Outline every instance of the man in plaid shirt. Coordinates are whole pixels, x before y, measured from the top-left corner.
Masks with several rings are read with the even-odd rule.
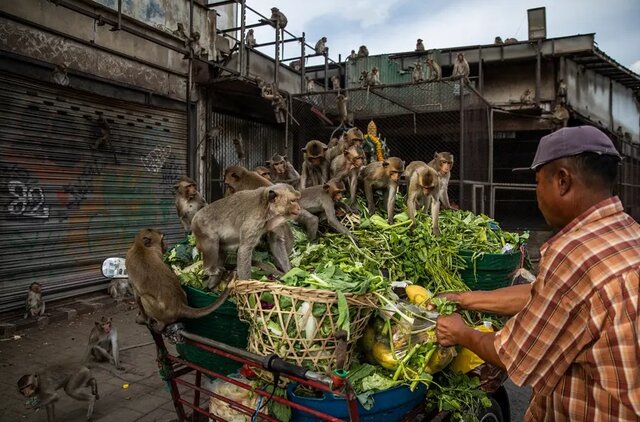
[[[640,421],[640,344],[639,339],[640,225],[624,212],[621,202],[612,193],[621,157],[608,137],[595,127],[581,126],[561,129],[541,139],[530,170],[535,170],[537,202],[546,222],[559,232],[541,247],[540,272],[532,285],[517,285],[489,292],[474,291],[447,295],[462,308],[512,316],[498,333],[484,333],[467,326],[458,314],[438,318],[437,331],[439,342],[445,346],[459,344],[472,350],[486,361],[505,369],[515,384],[532,386],[533,393],[525,421]]]

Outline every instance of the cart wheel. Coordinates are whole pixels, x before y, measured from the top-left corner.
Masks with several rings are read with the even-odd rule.
[[[479,413],[477,417],[480,422],[504,422],[502,410],[499,404],[494,398],[490,397],[491,407],[485,409]]]

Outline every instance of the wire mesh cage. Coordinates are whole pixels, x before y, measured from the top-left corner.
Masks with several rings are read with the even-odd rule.
[[[302,157],[301,148],[310,140],[315,139],[328,143],[332,138],[340,135],[351,124],[341,124],[338,108],[338,94],[347,96],[348,120],[365,133],[373,121],[377,135],[388,147],[389,155],[401,158],[406,164],[416,160],[430,162],[436,152],[451,152],[455,158],[448,195],[464,207],[471,208],[477,206],[471,203],[471,195],[459,195],[466,190],[472,190],[472,185],[466,186],[466,181],[483,184],[490,182],[489,168],[490,142],[490,107],[473,88],[452,80],[398,84],[301,94],[293,97],[289,131],[290,141],[294,147],[294,159],[300,164]],[[488,207],[483,198],[477,201],[483,208]]]

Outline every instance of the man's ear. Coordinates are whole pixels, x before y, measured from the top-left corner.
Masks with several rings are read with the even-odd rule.
[[[559,194],[562,196],[566,195],[570,190],[572,186],[572,182],[573,182],[571,174],[566,168],[562,167],[558,169],[556,176],[557,183]]]

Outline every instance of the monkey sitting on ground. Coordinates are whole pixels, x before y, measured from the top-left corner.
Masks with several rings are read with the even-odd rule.
[[[56,390],[63,388],[68,396],[76,400],[89,402],[86,417],[89,421],[93,413],[95,401],[99,399],[97,383],[90,370],[85,366],[59,365],[41,371],[24,375],[17,382],[19,392],[28,399],[28,404],[37,409],[42,407],[46,408],[48,422],[55,422],[55,403],[60,397]],[[83,391],[87,387],[91,387],[91,392]]]
[[[196,188],[196,182],[192,179],[186,176],[182,176],[174,186],[175,192],[175,202],[176,210],[184,228],[188,232],[191,228],[191,221],[194,215],[202,208],[206,205],[206,202]]]
[[[330,173],[332,179],[346,180],[349,187],[350,196],[348,204],[353,205],[356,200],[359,173],[364,165],[364,150],[359,146],[355,145],[345,150],[343,154],[334,158],[331,163]]]
[[[454,158],[453,154],[446,152],[439,153],[437,151],[434,155],[434,159],[428,163],[429,166],[435,169],[438,174],[439,180],[439,185],[438,189],[440,191],[431,196],[433,197],[438,197],[445,209],[452,209],[448,195],[448,186],[454,162]]]
[[[42,291],[41,286],[38,282],[34,282],[30,285],[25,305],[25,310],[24,319],[31,317],[36,317],[43,316],[45,311],[45,303],[42,297]]]
[[[297,189],[299,185],[300,177],[299,173],[295,169],[292,164],[288,162],[287,158],[278,154],[274,154],[269,162],[267,162],[271,169],[271,176],[274,183],[285,183],[290,185]]]
[[[230,292],[227,288],[215,302],[203,308],[193,308],[188,306],[186,294],[180,285],[178,278],[169,266],[164,263],[162,258],[165,251],[164,235],[159,230],[147,228],[140,231],[136,236],[132,245],[126,254],[126,268],[141,313],[135,322],[145,323],[158,332],[162,332],[166,326],[184,318],[195,319],[205,316],[213,312],[224,303]],[[197,213],[193,221],[207,208],[207,206]],[[227,210],[231,212],[237,213],[237,210]]]
[[[262,236],[268,232],[273,231],[288,220],[296,218],[300,212],[299,198],[301,194],[288,184],[279,183],[275,185],[235,193],[209,204],[197,213],[192,222],[192,227],[196,240],[198,249],[203,255],[205,272],[210,276],[207,285],[210,289],[218,284],[224,271],[224,253],[229,250],[237,250],[237,274],[239,279],[248,280],[251,276],[251,260],[253,251]],[[286,259],[286,266],[290,267],[288,255],[279,258]]]
[[[91,357],[97,362],[102,362],[107,361],[114,365],[117,369],[121,369],[119,358],[119,350],[117,329],[112,324],[112,318],[107,318],[103,316],[100,321],[96,321],[90,333],[87,348],[83,360],[85,365]]]
[[[421,161],[413,161],[405,168],[405,178],[407,181],[408,190],[407,199],[407,214],[415,226],[416,214],[417,209],[423,209],[428,202],[431,202],[431,213],[434,235],[439,235],[440,233],[438,220],[439,216],[440,201],[436,195],[440,192],[439,187],[440,180],[436,171],[425,163]],[[431,201],[427,200],[431,197]]]
[[[358,242],[356,237],[336,218],[335,209],[336,204],[340,202],[345,191],[345,184],[339,179],[335,178],[322,185],[312,186],[301,191],[300,206],[311,214],[317,215],[322,219],[326,218],[329,225],[338,232],[350,237],[354,242]],[[317,235],[313,232],[313,236],[309,236],[310,240]]]
[[[269,181],[271,181],[271,173],[270,169],[264,166],[258,166],[254,168],[254,172],[260,176],[268,180]]]
[[[133,296],[133,291],[131,287],[127,278],[117,278],[111,280],[108,288],[108,292],[112,298],[117,300],[122,299],[129,296]]]
[[[304,158],[301,171],[300,182],[300,188],[303,189],[309,187],[323,184],[329,180],[329,162],[326,158],[325,155],[328,148],[324,143],[318,140],[310,140],[302,150],[304,154]]]
[[[361,176],[367,201],[369,214],[375,213],[375,203],[373,193],[373,189],[385,189],[385,194],[384,199],[388,216],[388,222],[392,225],[395,209],[395,199],[398,188],[398,183],[401,175],[404,171],[404,163],[400,158],[394,157],[390,157],[383,161],[376,161],[369,164],[361,171]]]

